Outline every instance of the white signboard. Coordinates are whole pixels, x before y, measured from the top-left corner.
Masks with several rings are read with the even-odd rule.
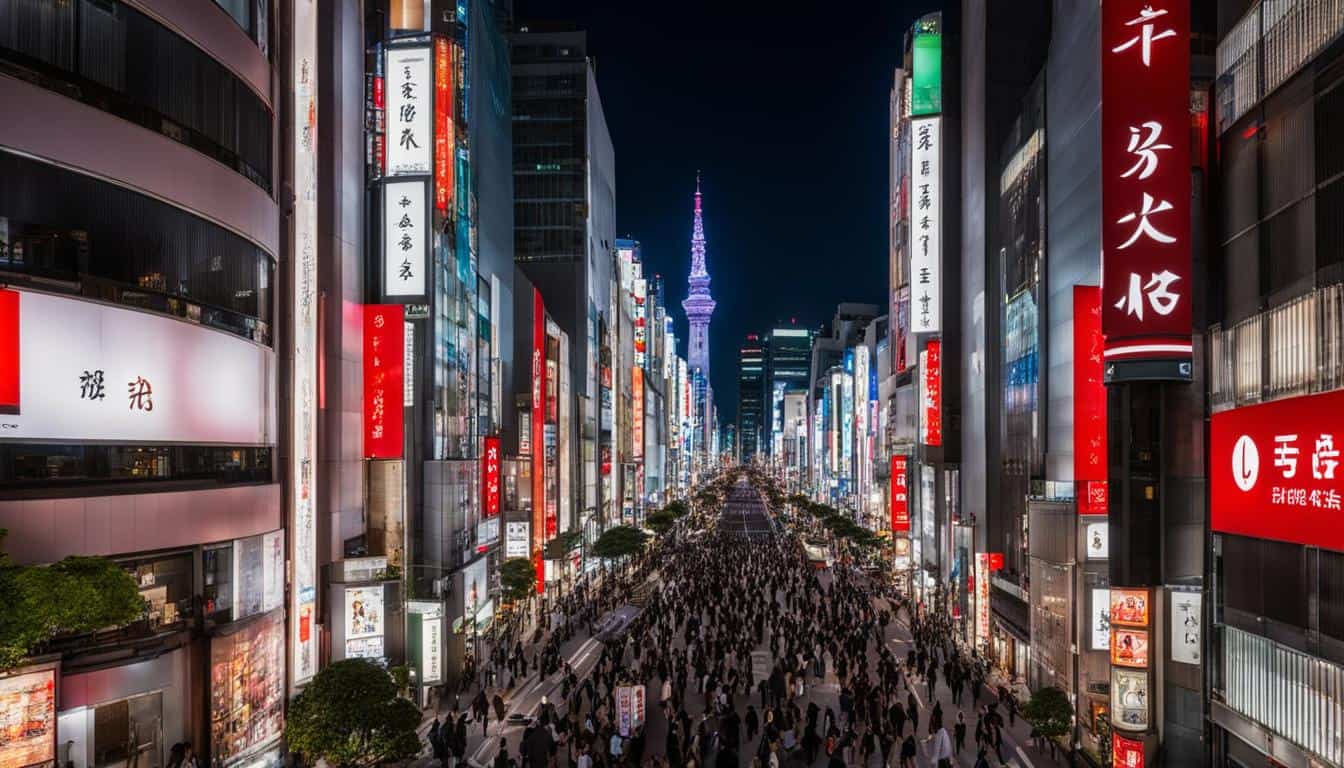
[[[262,535],[263,576],[262,580],[264,593],[262,611],[268,612],[282,606],[284,591],[284,567],[285,555],[283,539],[283,531],[276,531]]]
[[[414,323],[405,320],[404,324],[403,353],[403,407],[410,407],[414,406],[414,382],[415,378],[414,355]]]
[[[433,137],[432,130],[433,104],[432,55],[430,47],[388,48],[386,56],[386,176],[430,174],[432,170]]]
[[[442,678],[442,658],[441,641],[443,620],[438,617],[424,617],[421,623],[421,667],[422,683],[439,682]]]
[[[1110,650],[1110,590],[1105,588],[1092,588],[1091,593],[1091,604],[1089,613],[1090,621],[1091,649],[1096,650]]]
[[[509,522],[505,524],[505,558],[530,557],[529,522]]]
[[[1108,543],[1109,533],[1109,522],[1103,522],[1086,523],[1085,530],[1086,559],[1091,560],[1107,559],[1109,555],[1109,547]]]
[[[290,352],[292,358],[290,456],[290,515],[293,582],[289,622],[292,636],[290,644],[292,684],[297,686],[314,676],[318,666],[316,532],[315,527],[317,380],[317,164],[317,0],[295,0],[293,8],[292,75],[295,105],[293,167],[295,185],[294,230],[295,251],[292,296],[293,325]],[[211,365],[212,375],[222,367]]]
[[[18,290],[18,359],[19,399],[14,411],[0,416],[0,440],[155,442],[186,444],[265,445],[275,442],[275,355],[270,349],[230,334],[205,328],[169,317],[81,300]]]
[[[941,173],[940,163],[941,145],[941,117],[931,117],[911,120],[911,156],[909,238],[911,273],[911,330],[915,333],[937,333],[941,331]]]
[[[1199,665],[1201,661],[1202,617],[1202,593],[1196,592],[1172,591],[1171,596],[1171,653],[1173,661],[1193,665]]]
[[[619,686],[615,692],[618,731],[621,737],[627,738],[631,735],[633,728],[633,694],[631,686]]]
[[[429,246],[428,221],[426,214],[427,185],[423,180],[390,182],[383,186],[384,251],[383,256],[384,278],[384,295],[388,297],[418,297],[426,294],[426,255]]]

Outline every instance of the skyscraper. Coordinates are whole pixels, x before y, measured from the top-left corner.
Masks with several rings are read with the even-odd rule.
[[[740,461],[748,462],[758,453],[762,452],[761,443],[770,430],[764,425],[765,401],[765,370],[764,349],[758,334],[749,334],[740,350],[738,386],[737,441]]]

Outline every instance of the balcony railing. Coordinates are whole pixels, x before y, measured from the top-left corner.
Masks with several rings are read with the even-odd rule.
[[[1326,391],[1344,387],[1344,285],[1335,284],[1319,288],[1286,304],[1247,319],[1227,329],[1215,326],[1210,334],[1210,403],[1214,412],[1268,401]]]
[[[1255,3],[1220,42],[1216,51],[1218,119],[1219,133],[1226,130],[1266,96],[1287,80],[1344,30],[1344,0],[1263,0]]]

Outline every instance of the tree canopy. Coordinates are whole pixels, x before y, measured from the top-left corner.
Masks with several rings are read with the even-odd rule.
[[[647,534],[638,529],[628,525],[620,525],[608,529],[600,536],[591,549],[591,553],[597,557],[610,559],[633,555],[642,551],[648,539]]]
[[[568,557],[570,551],[579,546],[582,540],[582,532],[570,530],[559,534],[554,538],[547,542],[543,551],[543,558],[547,560],[562,560]]]
[[[285,728],[285,738],[290,748],[302,754],[310,764],[322,759],[336,768],[371,768],[390,762],[411,759],[419,753],[421,745],[416,730],[422,716],[414,703],[397,695],[397,685],[390,673],[375,662],[365,659],[348,659],[336,662],[321,670],[291,704]]]
[[[1062,690],[1056,687],[1046,687],[1035,691],[1023,709],[1023,716],[1046,738],[1055,739],[1062,738],[1070,732],[1073,711],[1067,696]]]
[[[531,560],[524,557],[506,559],[500,566],[500,580],[503,599],[510,601],[524,600],[535,588],[536,571]]]

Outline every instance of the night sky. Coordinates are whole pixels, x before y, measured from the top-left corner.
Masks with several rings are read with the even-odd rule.
[[[702,171],[708,268],[717,305],[711,326],[713,382],[722,423],[736,419],[737,351],[746,335],[795,318],[800,327],[816,327],[829,320],[838,301],[885,303],[888,179],[887,111],[894,70],[900,61],[903,34],[917,16],[938,8],[937,0],[897,0],[809,5],[738,0],[688,0],[672,3],[619,0],[515,0],[516,21],[566,21],[588,31],[588,51],[596,62],[598,84],[615,151],[618,236],[640,240],[646,271],[663,275],[683,356],[687,329],[680,302],[686,296],[695,173]]]

